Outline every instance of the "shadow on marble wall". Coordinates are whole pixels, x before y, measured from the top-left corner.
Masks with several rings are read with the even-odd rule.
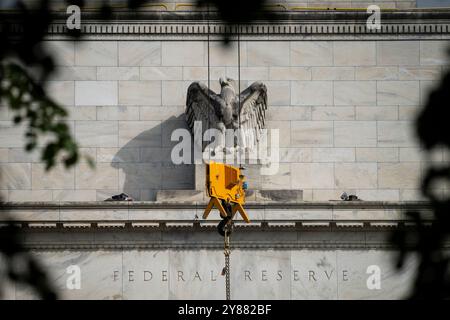
[[[111,166],[119,169],[119,189],[124,192],[130,195],[136,200],[155,200],[157,190],[172,190],[195,189],[195,173],[194,165],[176,165],[172,163],[171,156],[171,150],[179,141],[171,141],[171,135],[173,131],[178,128],[188,129],[185,119],[185,115],[182,114],[176,117],[174,116],[147,130],[142,132],[123,145],[115,155],[111,163]]]

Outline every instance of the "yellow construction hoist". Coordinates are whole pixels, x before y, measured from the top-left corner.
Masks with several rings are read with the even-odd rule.
[[[213,208],[217,208],[222,219],[217,227],[219,232],[224,238],[224,244],[225,266],[221,274],[226,276],[226,299],[230,300],[231,296],[230,287],[230,237],[233,226],[233,219],[238,211],[244,221],[249,223],[250,221],[246,212],[243,206],[245,203],[245,192],[248,187],[245,177],[242,173],[243,168],[238,168],[221,163],[210,162],[209,164],[206,164],[206,189],[207,195],[211,198],[203,214],[203,219],[206,219]]]

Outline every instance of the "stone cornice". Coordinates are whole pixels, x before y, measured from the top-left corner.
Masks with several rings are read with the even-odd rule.
[[[220,215],[213,213],[208,221],[201,219],[206,203],[202,202],[186,202],[182,203],[172,202],[71,202],[63,203],[41,202],[32,203],[3,203],[0,210],[4,212],[0,221],[11,221],[22,227],[31,228],[150,228],[198,228],[216,226]],[[413,219],[406,214],[407,210],[421,212],[425,220],[432,222],[432,215],[429,203],[423,202],[384,202],[360,201],[348,202],[340,201],[318,202],[267,202],[249,203],[245,206],[253,222],[248,225],[237,219],[236,228],[280,228],[315,229],[326,228],[379,229],[413,225]]]
[[[62,202],[47,202],[13,203],[2,203],[0,226],[10,222],[21,228],[25,247],[34,250],[134,250],[142,249],[161,250],[173,249],[178,250],[204,249],[217,250],[223,249],[223,241],[216,231],[219,215],[214,211],[207,220],[200,219],[207,203],[199,202]],[[251,219],[251,223],[247,224],[241,220],[235,220],[232,247],[238,249],[260,250],[273,249],[279,250],[300,249],[337,249],[341,250],[368,249],[389,249],[393,247],[387,239],[391,231],[400,228],[410,228],[415,226],[414,222],[405,212],[409,210],[420,211],[427,224],[432,224],[432,216],[430,204],[426,202],[384,202],[362,201],[346,202],[340,201],[318,202],[267,202],[249,203],[245,206]]]
[[[107,21],[101,20],[96,12],[83,13],[81,31],[82,39],[99,39],[118,40],[122,39],[153,40],[206,40],[209,34],[210,40],[221,40],[225,34],[233,41],[238,33],[242,40],[300,40],[341,39],[413,39],[442,38],[447,39],[450,35],[450,10],[428,11],[413,10],[415,11],[387,11],[382,13],[380,30],[370,30],[366,28],[367,13],[355,11],[308,11],[270,12],[277,19],[275,23],[270,23],[266,20],[262,19],[253,23],[239,26],[226,24],[218,20],[216,13],[196,12],[131,12],[127,11],[115,13],[111,20]],[[65,39],[70,38],[66,26],[66,15],[58,12],[55,16],[55,22],[48,27],[48,39]],[[2,18],[14,20],[14,14],[1,13]],[[12,24],[13,30],[19,34],[21,30],[21,24]]]
[[[162,201],[90,201],[70,202],[72,201],[58,202],[53,201],[51,202],[0,202],[0,210],[35,209],[123,209],[127,208],[132,209],[190,209],[204,208],[207,203],[206,201],[189,201],[184,202],[170,201],[166,202]],[[296,202],[290,201],[259,201],[257,202],[247,201],[246,207],[251,208],[262,208],[282,209],[286,208],[297,209],[307,209],[316,208],[330,209],[334,208],[341,209],[421,209],[431,208],[431,204],[426,201],[313,201],[315,202],[305,201]]]
[[[212,23],[220,21],[220,15],[214,11],[143,11],[115,10],[107,22],[98,10],[82,10],[82,20],[87,22],[100,21],[112,23],[131,22],[129,21],[142,22],[152,22],[156,23],[167,22],[193,22]],[[301,22],[305,23],[309,22],[314,23],[319,22],[336,22],[340,21],[365,23],[370,14],[363,10],[350,10],[341,9],[339,10],[315,10],[265,11],[256,16],[254,24],[267,23],[272,23],[269,21],[278,21],[284,23],[297,23]],[[450,9],[435,9],[417,9],[403,10],[397,9],[381,10],[382,19],[390,22],[415,21],[419,23],[426,21],[450,20]],[[0,10],[0,16],[4,19],[14,20],[19,14],[14,11]],[[65,21],[68,16],[65,11],[55,11],[51,13],[53,20]]]
[[[84,244],[44,242],[38,243],[27,243],[24,247],[29,250],[55,251],[76,250],[104,250],[108,251],[113,250],[166,250],[170,249],[179,250],[223,250],[223,241],[206,243],[186,243],[184,242],[172,243],[96,243]],[[294,242],[290,243],[284,242],[261,242],[251,241],[247,242],[241,241],[234,241],[232,245],[232,249],[255,250],[296,250],[307,249],[330,250],[387,250],[399,250],[392,245],[386,242],[371,243],[359,242]],[[443,248],[450,248],[450,244],[446,244]]]

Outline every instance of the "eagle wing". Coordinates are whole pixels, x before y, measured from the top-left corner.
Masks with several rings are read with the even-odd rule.
[[[216,124],[220,121],[220,110],[221,100],[220,96],[215,93],[202,83],[198,82],[194,82],[188,87],[185,114],[187,123],[192,133],[196,134],[194,126],[195,121],[201,121],[202,125],[202,132],[197,132],[202,138],[205,131],[210,128],[216,128]]]
[[[240,113],[240,126],[243,131],[244,129],[245,145],[251,148],[255,147],[259,140],[262,129],[265,127],[265,112],[267,108],[267,88],[262,82],[255,82],[242,92],[239,100],[241,104]]]

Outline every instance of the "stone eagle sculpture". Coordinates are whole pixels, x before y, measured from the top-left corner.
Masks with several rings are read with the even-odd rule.
[[[253,149],[259,140],[261,131],[265,126],[265,112],[267,108],[267,90],[265,85],[260,82],[255,82],[243,91],[238,96],[233,85],[234,80],[229,78],[224,79],[220,78],[221,91],[218,95],[201,82],[193,82],[189,87],[187,93],[186,108],[185,112],[188,125],[194,135],[194,125],[195,121],[201,121],[202,125],[202,135],[207,129],[212,128],[218,129],[224,134],[226,129],[241,129],[241,147]]]

